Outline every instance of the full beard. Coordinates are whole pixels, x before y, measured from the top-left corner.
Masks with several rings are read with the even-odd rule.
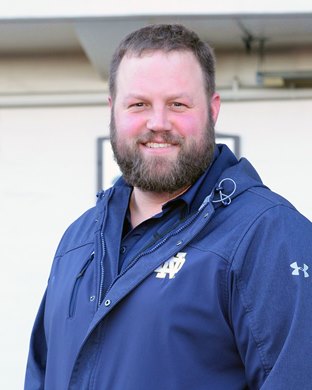
[[[193,184],[212,163],[215,143],[214,128],[211,116],[209,114],[209,122],[210,126],[207,126],[202,138],[196,141],[189,138],[187,145],[183,138],[173,135],[165,130],[162,134],[162,142],[178,145],[180,149],[176,159],[172,161],[166,157],[162,156],[154,156],[150,158],[145,158],[142,154],[139,147],[139,143],[153,142],[154,132],[150,131],[146,132],[144,136],[140,137],[131,145],[127,144],[118,138],[114,118],[112,114],[110,126],[110,133],[112,148],[117,162],[125,180],[128,184],[146,191],[158,193],[174,193]]]

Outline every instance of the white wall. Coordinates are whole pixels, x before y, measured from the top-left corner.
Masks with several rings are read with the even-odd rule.
[[[312,139],[311,123],[312,99],[308,100],[293,100],[279,101],[227,102],[223,103],[219,119],[216,128],[219,132],[231,133],[241,136],[242,155],[246,157],[254,164],[263,180],[271,189],[286,197],[303,213],[312,221],[312,210],[309,200],[309,194],[312,189],[311,177],[312,155],[311,151]]]
[[[67,225],[88,208],[92,207],[95,201],[96,187],[96,138],[107,133],[108,112],[104,107],[66,108],[14,109],[0,110],[0,212],[1,262],[0,285],[1,328],[0,337],[0,364],[1,368],[0,389],[13,390],[22,388],[30,332],[40,300],[45,288],[52,259],[59,239]]]

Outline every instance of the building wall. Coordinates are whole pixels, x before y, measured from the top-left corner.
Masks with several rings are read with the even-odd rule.
[[[30,331],[40,300],[45,288],[52,259],[58,242],[65,228],[84,211],[94,205],[96,191],[95,184],[96,170],[96,138],[106,132],[108,119],[106,110],[102,107],[55,107],[51,108],[4,109],[0,110],[0,162],[1,170],[0,193],[1,220],[0,224],[1,252],[0,295],[2,315],[0,364],[2,368],[0,383],[0,389],[21,389],[23,381]]]
[[[312,138],[310,113],[312,109],[312,99],[299,100],[286,100],[231,102],[225,102],[222,106],[220,116],[216,128],[218,132],[232,133],[241,137],[241,144],[242,156],[246,157],[254,164],[263,180],[268,187],[286,197],[305,215],[312,221],[312,210],[307,201],[306,195],[312,188],[309,178],[311,174],[312,158],[311,150]]]
[[[35,314],[45,288],[53,255],[60,237],[70,222],[95,203],[96,183],[96,138],[108,134],[109,111],[103,100],[101,104],[83,104],[83,97],[78,105],[73,104],[37,106],[26,102],[29,96],[36,93],[49,95],[51,99],[60,94],[64,97],[69,92],[81,97],[84,92],[93,93],[104,93],[106,86],[97,76],[83,56],[78,55],[71,58],[62,56],[55,58],[32,58],[0,60],[0,79],[3,83],[0,112],[0,167],[1,171],[0,190],[0,218],[1,252],[0,294],[3,322],[0,337],[1,348],[0,363],[4,375],[0,375],[0,389],[17,389],[22,387],[29,337]],[[224,100],[216,128],[218,132],[241,136],[241,153],[252,161],[268,186],[286,196],[304,213],[312,220],[312,214],[306,196],[312,188],[309,180],[312,155],[309,150],[312,143],[310,120],[312,109],[312,98],[284,100],[261,100],[235,101],[228,98]],[[254,73],[256,58],[245,61],[243,53],[230,61],[236,61],[235,72],[229,65],[229,56],[223,53],[218,61],[218,85],[227,87],[235,75],[250,84]],[[24,104],[5,104],[12,95],[24,95]],[[286,59],[280,59],[281,66]]]
[[[242,50],[216,50],[217,63],[216,80],[219,88],[230,88],[233,84],[233,80],[238,83],[240,87],[260,87],[257,77],[257,72],[272,72],[289,71],[294,72],[311,71],[312,67],[312,51],[310,46],[294,46],[277,49],[271,49],[265,50],[263,55],[260,56],[257,46],[249,53]]]

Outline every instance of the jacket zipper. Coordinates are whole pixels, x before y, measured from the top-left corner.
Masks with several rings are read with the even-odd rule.
[[[106,245],[105,243],[103,231],[101,231],[101,235],[100,233],[101,239],[102,255],[100,263],[100,286],[99,290],[98,307],[101,305],[103,292],[104,280],[104,260],[106,252]]]
[[[84,265],[80,271],[77,275],[75,281],[72,291],[70,300],[69,311],[69,318],[71,318],[74,316],[76,308],[78,293],[83,277],[87,269],[94,258],[94,252],[92,252],[86,263]]]
[[[106,215],[107,211],[105,209],[104,211],[104,216],[103,225],[101,229],[100,235],[101,241],[101,248],[102,250],[100,262],[100,284],[99,289],[98,304],[98,308],[101,304],[103,299],[102,297],[103,295],[104,281],[104,271],[105,273],[104,266],[104,261],[106,253],[106,245],[103,232],[105,227],[106,221]],[[114,191],[113,187],[107,191],[103,194],[107,197],[106,209],[107,205],[111,198],[114,192]]]

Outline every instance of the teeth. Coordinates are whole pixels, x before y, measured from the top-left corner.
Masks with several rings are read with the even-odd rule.
[[[165,143],[156,143],[148,142],[150,143],[146,143],[146,146],[149,148],[166,148],[171,146],[171,144]]]

